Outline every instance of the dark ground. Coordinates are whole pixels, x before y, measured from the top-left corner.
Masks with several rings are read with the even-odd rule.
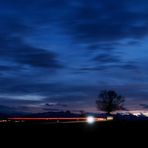
[[[129,121],[131,122],[123,121],[109,121],[107,122],[100,122],[92,124],[82,123],[61,123],[53,124],[47,122],[43,122],[17,123],[0,123],[0,133],[4,140],[5,139],[10,139],[14,138],[13,142],[17,142],[21,140],[25,141],[26,144],[29,140],[35,144],[42,141],[45,141],[41,143],[48,143],[56,145],[68,144],[70,142],[73,146],[73,144],[77,144],[81,142],[81,144],[85,144],[91,142],[101,144],[105,144],[103,145],[109,144],[109,141],[111,141],[111,145],[117,145],[118,141],[120,143],[119,147],[124,144],[129,142],[135,144],[136,142],[140,143],[141,147],[145,144],[147,139],[148,139],[148,121]]]
[[[108,134],[113,134],[111,133],[121,134],[121,135],[126,133],[128,134],[139,133],[143,134],[148,132],[148,121],[109,121],[105,122],[100,122],[91,124],[85,123],[59,123],[41,122],[33,122],[15,123],[0,123],[0,128],[1,132],[7,133],[11,132],[20,133],[24,133],[26,132],[32,134],[30,133],[35,133],[33,134],[40,132],[44,134],[48,133],[49,135],[52,134],[56,134],[61,136],[65,134],[71,134],[69,135],[77,134],[82,135],[80,134],[85,134],[98,135],[103,134],[101,135]]]

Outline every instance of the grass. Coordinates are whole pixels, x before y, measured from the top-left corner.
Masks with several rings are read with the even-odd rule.
[[[83,144],[92,142],[93,143],[97,143],[98,145],[102,144],[104,145],[109,144],[109,140],[110,141],[112,146],[117,145],[118,141],[120,143],[119,147],[125,143],[134,143],[138,142],[143,144],[145,142],[143,138],[147,139],[148,127],[148,121],[129,121],[131,122],[123,121],[109,121],[105,122],[100,122],[92,124],[84,123],[58,123],[40,122],[8,123],[0,123],[0,136],[2,136],[4,140],[5,139],[10,139],[14,138],[13,142],[17,145],[17,141],[22,141],[22,144],[27,143],[31,143],[35,144],[39,142],[43,144],[45,143],[49,145],[52,143],[53,146],[53,144],[62,145],[68,145],[69,148],[68,142],[71,142],[72,145],[79,145],[80,142],[83,146]],[[139,140],[142,139],[141,141]],[[79,146],[74,146],[77,147]]]
[[[82,133],[94,133],[96,134],[102,132],[102,133],[109,132],[124,132],[128,130],[129,132],[131,131],[135,131],[135,130],[140,132],[141,130],[146,131],[148,130],[148,121],[107,121],[105,122],[98,122],[91,124],[85,123],[87,122],[81,123],[64,123],[60,123],[42,122],[25,122],[19,123],[21,122],[15,123],[16,122],[8,123],[0,123],[0,129],[1,131],[12,130],[18,131],[18,130],[23,132],[24,131],[29,130],[30,132],[34,130],[41,130],[44,132],[48,132],[48,131],[56,133],[59,133],[63,131],[66,133],[73,133],[77,132]]]

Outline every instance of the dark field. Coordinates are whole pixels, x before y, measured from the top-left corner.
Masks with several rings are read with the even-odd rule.
[[[134,136],[137,134],[143,135],[148,133],[148,121],[107,121],[105,122],[99,122],[91,124],[85,123],[60,123],[40,122],[34,122],[14,123],[0,123],[0,127],[1,133],[20,133],[35,134],[40,132],[40,133],[44,135],[44,134],[53,135],[51,136],[56,135],[60,136],[65,135],[75,135],[73,134],[82,135],[87,135],[100,136],[113,135],[111,134],[117,135],[121,135],[125,134],[129,136],[129,135]]]
[[[129,143],[133,148],[133,145],[139,146],[140,148],[144,147],[147,142],[148,128],[148,121],[132,121],[130,122],[109,121],[105,122],[99,122],[94,124],[82,123],[57,123],[57,124],[45,122],[41,122],[19,123],[1,123],[0,126],[0,130],[1,142],[5,141],[4,143],[10,145],[14,147],[15,146],[22,147],[22,145],[28,147],[31,143],[34,147],[40,145],[41,148],[47,147],[51,148],[58,147],[70,147],[68,148],[74,147],[87,146],[94,147],[98,144],[97,148],[103,148],[109,145],[109,147],[129,147]]]

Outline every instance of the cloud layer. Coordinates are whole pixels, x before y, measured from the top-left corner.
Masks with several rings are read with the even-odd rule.
[[[137,103],[139,107],[142,107],[141,102],[147,102],[148,92],[147,94],[148,84],[147,56],[148,54],[147,46],[148,36],[148,4],[147,0],[122,0],[118,1],[112,0],[51,0],[13,0],[1,0],[0,5],[0,18],[2,21],[0,25],[0,97],[1,99],[0,104],[7,106],[13,105],[26,107],[30,106],[35,109],[40,108],[44,108],[43,104],[49,105],[53,103],[58,104],[54,108],[66,108],[90,110],[95,110],[95,100],[100,90],[105,89],[115,89],[125,96],[129,102]],[[133,108],[131,103],[129,107]],[[36,108],[32,107],[33,104]]]

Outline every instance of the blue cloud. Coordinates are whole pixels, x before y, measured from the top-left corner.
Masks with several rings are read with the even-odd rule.
[[[42,96],[41,102],[29,101],[24,102],[18,99],[13,102],[18,106],[24,104],[28,105],[33,104],[40,105],[40,103],[46,104],[52,100],[58,100],[60,104],[71,104],[74,102],[79,106],[90,108],[87,104],[95,102],[96,97],[100,90],[108,88],[114,88],[124,93],[128,100],[135,97],[135,101],[139,100],[139,105],[142,97],[146,102],[148,95],[146,91],[148,87],[145,83],[147,83],[147,57],[148,19],[148,4],[147,0],[121,0],[117,2],[116,0],[57,0],[9,0],[1,0],[0,9],[0,19],[3,20],[0,25],[0,84],[0,95],[8,95],[7,98],[3,98],[4,105],[11,104],[11,100],[16,96],[29,95],[37,95]]]

